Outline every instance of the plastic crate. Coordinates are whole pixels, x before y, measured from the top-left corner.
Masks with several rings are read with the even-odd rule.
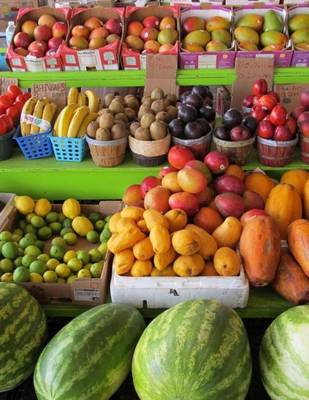
[[[36,159],[48,157],[52,155],[52,147],[49,138],[51,134],[51,131],[43,132],[44,133],[35,134],[27,136],[21,136],[20,129],[19,127],[14,137],[17,142],[24,156],[27,160],[31,160]]]
[[[57,137],[51,136],[50,139],[53,149],[55,157],[58,161],[62,161],[81,162],[85,158],[87,150],[87,144],[85,138],[75,138]]]

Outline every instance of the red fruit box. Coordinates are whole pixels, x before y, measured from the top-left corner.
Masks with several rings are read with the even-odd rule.
[[[304,163],[309,164],[309,138],[302,135],[301,134],[300,140],[301,154],[301,158]]]
[[[240,49],[237,42],[237,52],[236,57],[251,58],[274,58],[276,67],[289,67],[291,63],[293,55],[292,45],[289,36],[286,22],[287,20],[287,14],[286,9],[282,8],[282,7],[269,4],[264,4],[260,5],[259,4],[253,5],[244,6],[234,10],[234,22],[235,28],[238,21],[242,16],[253,13],[264,16],[268,10],[272,10],[279,14],[283,18],[284,28],[283,33],[287,34],[288,40],[287,46],[283,50],[273,51],[245,51]]]
[[[292,42],[293,50],[294,50],[291,65],[293,67],[309,67],[309,43],[308,46],[308,50],[305,50],[298,47]],[[288,9],[288,22],[293,16],[297,15],[304,14],[309,14],[309,7],[308,2],[307,4],[295,6]]]
[[[9,46],[6,56],[9,65],[13,72],[42,72],[46,71],[51,72],[58,72],[63,70],[60,53],[61,51],[61,45],[59,48],[53,55],[49,55],[39,58],[30,55],[22,56],[16,53],[14,43]],[[57,9],[46,7],[42,7],[37,9],[25,8],[20,10],[17,16],[14,36],[21,31],[21,27],[24,22],[28,20],[33,20],[38,21],[41,15],[46,14],[53,16],[58,21],[67,23],[70,17],[70,9],[68,8]]]
[[[236,53],[235,52],[235,43],[232,30],[232,20],[233,14],[231,9],[216,5],[212,6],[206,6],[201,9],[196,9],[192,8],[181,11],[180,21],[181,23],[181,33],[184,38],[185,33],[182,29],[184,21],[189,17],[200,17],[206,21],[208,18],[219,16],[228,19],[231,23],[230,31],[232,38],[232,42],[230,48],[225,51],[189,52],[181,47],[179,56],[181,69],[202,69],[215,68],[219,69],[232,68],[234,67]]]
[[[126,9],[125,19],[126,18],[124,35],[124,39],[127,35],[127,28],[129,23],[133,21],[142,21],[145,17],[150,16],[154,16],[160,18],[171,16],[175,18],[177,26],[176,26],[178,34],[180,33],[179,26],[179,18],[180,10],[178,6],[154,6],[142,7],[128,6]],[[146,69],[146,53],[144,52],[141,53],[128,47],[123,39],[122,49],[121,52],[123,68],[126,70],[137,70]],[[179,45],[178,39],[177,41],[171,50],[165,52],[164,54],[169,55],[178,55]]]
[[[124,8],[112,8],[96,7],[94,8],[86,9],[80,8],[72,10],[69,32],[65,43],[61,47],[61,56],[65,71],[106,70],[118,70],[121,44],[121,40],[117,40],[99,49],[75,50],[69,47],[69,40],[71,36],[72,29],[77,25],[82,25],[89,18],[96,17],[105,22],[111,18],[120,20],[121,26],[124,26]]]

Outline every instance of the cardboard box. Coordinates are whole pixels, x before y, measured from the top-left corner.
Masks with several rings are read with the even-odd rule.
[[[139,7],[129,6],[126,8],[125,23],[125,28],[124,32],[122,48],[121,53],[123,69],[128,70],[142,70],[146,69],[146,55],[144,52],[140,53],[132,49],[130,49],[124,41],[127,34],[127,27],[130,22],[135,20],[142,21],[145,17],[150,16],[156,16],[162,18],[166,16],[173,16],[176,21],[176,26],[178,34],[180,33],[179,26],[179,12],[180,10],[178,6],[159,6]],[[168,55],[178,55],[179,45],[178,39],[173,48],[168,52],[164,54]]]
[[[17,15],[18,11],[22,8],[36,8],[39,6],[39,2],[36,0],[0,0],[0,20],[10,21],[14,21]]]
[[[246,5],[259,3],[260,4],[270,4],[279,5],[281,1],[279,0],[239,0],[225,0],[225,5],[228,6],[244,6]]]
[[[291,65],[293,67],[303,67],[308,68],[309,66],[309,51],[299,49],[299,48],[292,43],[293,49],[294,50]],[[308,4],[294,6],[288,9],[288,20],[292,17],[296,15],[303,14],[309,14],[309,4],[307,3]]]
[[[9,193],[0,193],[0,202],[5,204],[4,208],[0,211],[0,231],[4,230],[2,228],[2,227],[6,222],[8,217],[12,211],[14,207],[14,202],[15,194]]]
[[[25,71],[34,72],[58,72],[63,70],[60,53],[61,51],[61,45],[55,55],[47,55],[41,58],[37,58],[29,55],[25,57],[19,55],[14,52],[14,44],[11,44],[8,49],[7,54],[7,59],[11,69],[15,72],[27,72]],[[45,7],[34,9],[20,9],[18,14],[14,36],[21,31],[21,27],[24,21],[31,19],[37,21],[41,15],[46,14],[54,16],[58,21],[67,22],[70,16],[70,9],[57,9]]]
[[[180,0],[171,0],[170,3],[170,5],[177,5],[181,7],[199,7],[205,5],[222,5],[224,4],[224,0]]]
[[[197,16],[206,20],[215,16],[220,16],[229,20],[231,24],[230,32],[232,37],[232,43],[230,49],[226,51],[209,51],[194,53],[184,50],[181,46],[180,50],[179,59],[180,69],[205,69],[212,68],[216,69],[233,68],[234,66],[236,53],[235,52],[235,43],[232,30],[233,14],[231,9],[214,5],[216,6],[203,7],[203,9],[188,9],[181,11],[180,19],[182,39],[186,34],[182,30],[183,22],[189,17]]]
[[[291,42],[289,39],[288,42],[286,49],[279,51],[243,51],[239,49],[238,42],[237,45],[237,51],[236,58],[274,58],[276,67],[289,67],[292,61],[293,53]],[[245,6],[235,9],[234,14],[234,21],[236,26],[238,20],[243,16],[248,14],[253,13],[264,16],[268,10],[272,10],[278,13],[282,17],[284,24],[284,32],[287,36],[289,38],[288,31],[286,23],[287,18],[287,14],[286,9],[282,8],[283,7],[268,4],[258,5],[251,5]]]
[[[61,47],[61,55],[64,68],[65,71],[69,71],[104,70],[118,70],[121,45],[121,41],[116,41],[99,49],[93,50],[90,49],[77,51],[70,48],[68,44],[71,36],[71,32],[74,26],[81,25],[89,18],[95,16],[99,18],[104,22],[111,18],[119,19],[123,28],[124,24],[124,8],[112,8],[94,7],[96,8],[84,9],[80,8],[72,10],[69,32],[65,43]]]
[[[96,305],[104,303],[108,292],[110,272],[110,266],[111,262],[109,253],[107,254],[102,273],[101,278],[83,279],[77,279],[71,284],[43,283],[23,283],[23,285],[40,303],[55,304],[63,303],[67,304]],[[102,201],[97,205],[81,205],[82,213],[88,214],[91,212],[99,212],[105,216],[120,211],[121,207],[121,201]],[[0,226],[0,231],[5,230],[11,230],[14,226],[17,213],[15,207],[12,207],[4,222]],[[75,250],[83,249],[87,250],[97,246],[89,243],[86,239],[79,239],[78,243],[74,246],[70,246],[70,249]],[[53,207],[53,211],[61,211],[61,205],[56,203]],[[48,251],[50,245],[47,241],[45,251]]]

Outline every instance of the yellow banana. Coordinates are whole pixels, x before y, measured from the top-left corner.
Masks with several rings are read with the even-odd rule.
[[[22,114],[27,115],[32,115],[35,107],[38,100],[35,98],[32,97],[26,101],[24,105],[22,110]],[[21,134],[22,136],[26,136],[30,134],[31,126],[32,125],[26,122],[21,122]]]
[[[90,112],[98,112],[99,110],[100,99],[97,95],[96,93],[91,90],[87,90],[86,92],[85,90],[85,94],[88,99],[88,105]]]
[[[54,126],[54,135],[57,136],[58,136],[58,134],[59,122],[63,113],[65,109],[66,108],[62,109],[57,118],[56,119]]]
[[[42,118],[44,108],[48,103],[48,99],[44,98],[45,99],[40,99],[36,104],[33,112],[33,116],[40,119]],[[36,125],[32,124],[31,123],[30,135],[39,133],[40,129],[40,127]]]
[[[71,121],[69,127],[67,136],[70,138],[74,138],[78,136],[80,127],[83,121],[89,113],[89,108],[86,106],[82,106],[78,108]]]
[[[73,87],[72,89],[71,87],[68,93],[67,100],[67,104],[69,105],[74,104],[78,104],[78,101],[79,93],[77,88]]]
[[[42,119],[50,123],[51,123],[53,119],[57,109],[57,105],[56,104],[52,102],[45,105],[42,116]],[[41,128],[40,131],[40,133],[45,131],[45,129]]]
[[[69,126],[73,116],[73,113],[77,106],[76,104],[71,104],[66,106],[61,114],[58,125],[57,134],[60,137],[67,137],[68,133]]]
[[[94,121],[97,117],[97,113],[89,113],[83,120],[78,133],[78,137],[82,137],[86,135],[87,131],[87,128],[90,122]]]
[[[87,106],[87,98],[85,94],[86,93],[80,92],[78,96],[78,105],[79,107],[83,106]]]

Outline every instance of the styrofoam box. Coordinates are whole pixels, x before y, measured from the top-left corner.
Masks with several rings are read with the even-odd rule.
[[[0,213],[0,231],[3,224],[5,223],[8,216],[10,212],[14,206],[14,200],[15,194],[9,193],[0,193],[0,201],[6,203],[6,204]]]
[[[241,272],[239,276],[233,277],[213,276],[215,277],[204,276],[190,277],[186,278],[182,277],[134,277],[120,276],[116,274],[114,268],[113,269],[110,289],[112,302],[128,304],[138,308],[169,308],[183,301],[194,299],[211,299],[220,301],[224,305],[234,308],[243,308],[247,305],[249,294],[249,284],[242,267]]]

